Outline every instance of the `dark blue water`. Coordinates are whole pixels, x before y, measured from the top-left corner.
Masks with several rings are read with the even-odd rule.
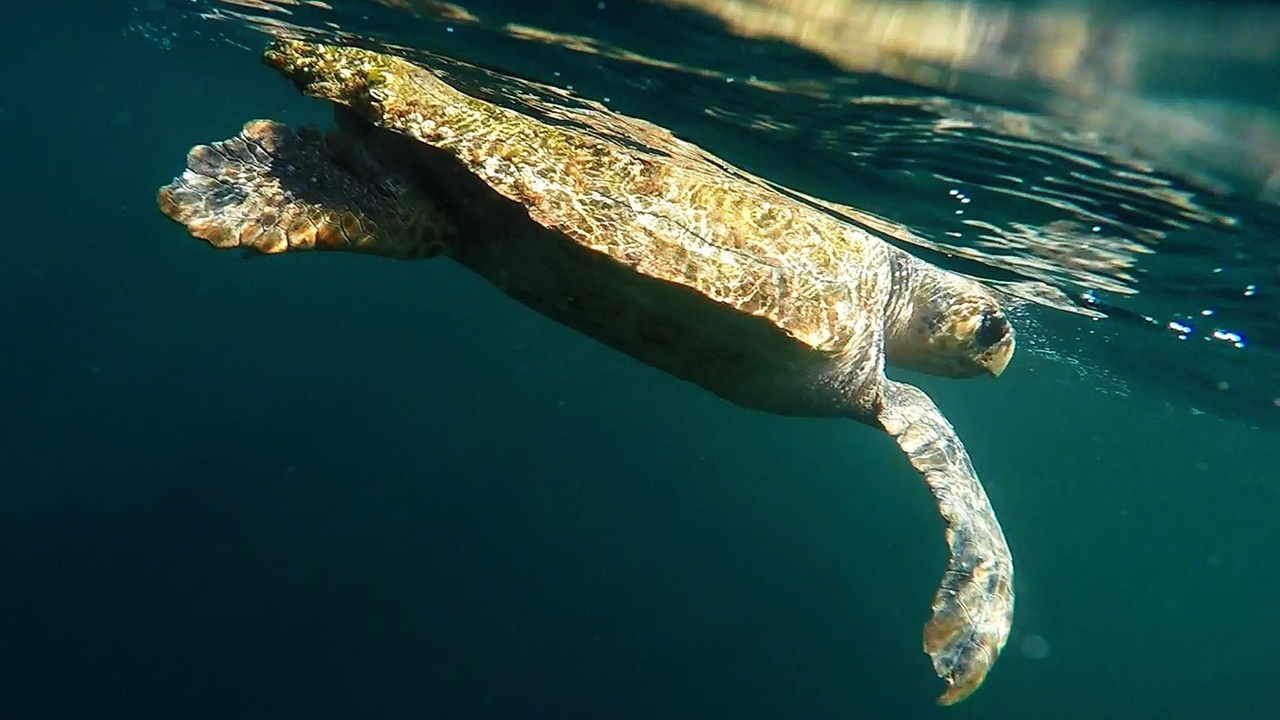
[[[143,31],[131,4],[26,4],[7,13],[0,120],[7,247],[0,269],[0,379],[0,717],[9,718],[1069,718],[1270,718],[1280,619],[1280,578],[1274,558],[1280,497],[1272,387],[1278,365],[1262,348],[1205,364],[1161,332],[1034,307],[1023,313],[1031,346],[997,382],[919,379],[963,437],[1002,520],[1017,561],[1018,616],[1007,650],[982,689],[956,708],[934,708],[938,684],[918,646],[945,553],[931,497],[889,439],[855,424],[777,418],[740,410],[534,315],[453,265],[318,255],[249,260],[196,243],[154,209],[154,190],[179,171],[188,146],[233,134],[248,117],[325,124],[326,108],[298,96],[217,24],[169,14],[169,24]],[[664,76],[659,99],[584,69],[633,113],[672,123],[699,98]],[[1158,288],[1211,272],[1219,258],[1180,254],[1152,281]],[[731,156],[737,131],[687,113],[682,131]],[[1241,236],[1242,277],[1277,279],[1255,237]],[[783,150],[742,146],[732,159],[763,173]],[[1244,402],[1200,395],[1227,378],[1255,390]],[[777,163],[775,177],[797,185],[820,160]],[[1185,280],[1183,313],[1205,305],[1214,288]],[[1264,313],[1248,311],[1248,326],[1267,328]],[[565,72],[575,58],[542,59]]]

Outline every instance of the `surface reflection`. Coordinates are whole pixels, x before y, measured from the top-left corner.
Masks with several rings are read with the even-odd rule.
[[[692,8],[719,18],[732,32],[745,37],[784,41],[819,54],[843,69],[865,73],[877,73],[925,86],[993,101],[1022,104],[1067,122],[1078,131],[1097,133],[1213,188],[1252,194],[1271,201],[1280,200],[1280,124],[1277,120],[1276,63],[1280,58],[1280,9],[1222,3],[1207,7],[1173,3],[1058,3],[1027,7],[998,2],[845,0],[660,0],[668,5]]]

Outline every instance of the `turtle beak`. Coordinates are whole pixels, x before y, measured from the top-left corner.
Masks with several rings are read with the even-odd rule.
[[[993,377],[998,377],[1008,365],[1014,351],[1014,330],[1002,312],[997,309],[984,311],[976,315],[968,325],[967,331],[973,342],[981,351],[976,357],[977,363]]]
[[[999,377],[1011,361],[1015,347],[1015,339],[1011,330],[1007,336],[987,351],[983,360],[983,365],[992,377]]]

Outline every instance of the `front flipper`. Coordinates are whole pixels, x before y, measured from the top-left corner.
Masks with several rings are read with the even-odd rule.
[[[948,706],[965,698],[981,684],[1006,642],[1011,628],[1014,602],[1012,558],[986,493],[956,432],[926,394],[912,385],[885,380],[877,419],[886,431],[894,437],[913,465],[921,473],[935,498],[947,528],[945,532],[950,558],[932,607],[933,615],[924,630],[924,650],[931,656],[936,674],[948,684],[938,703]]]

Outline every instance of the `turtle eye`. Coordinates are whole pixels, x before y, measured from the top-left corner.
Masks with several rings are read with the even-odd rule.
[[[1002,340],[1009,333],[1009,324],[1000,314],[984,313],[974,337],[976,342],[983,348],[991,347]]]

